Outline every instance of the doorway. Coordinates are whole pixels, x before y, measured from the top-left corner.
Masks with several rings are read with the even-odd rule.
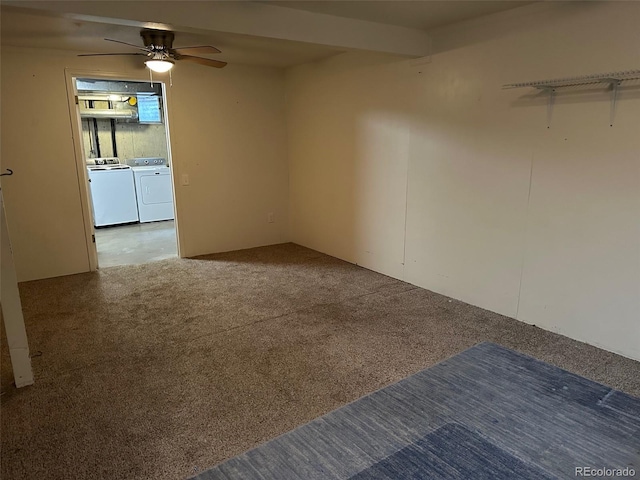
[[[175,219],[174,192],[164,84],[160,82],[131,81],[106,78],[74,77],[72,81],[75,98],[79,141],[75,143],[80,152],[80,179],[85,178],[88,204],[86,211],[90,220],[89,257],[95,268],[148,263],[178,256],[177,229]]]

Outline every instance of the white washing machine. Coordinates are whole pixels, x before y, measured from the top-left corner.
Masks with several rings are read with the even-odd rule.
[[[171,171],[164,158],[154,157],[149,158],[135,158],[130,161],[134,175],[139,219],[141,223],[174,219],[173,191],[172,186]]]
[[[87,160],[94,225],[98,227],[128,223],[138,222],[138,213],[136,195],[132,170],[129,166],[120,164],[117,158]]]

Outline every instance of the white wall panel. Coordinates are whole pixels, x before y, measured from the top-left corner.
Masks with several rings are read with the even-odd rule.
[[[434,54],[427,63],[353,55],[291,70],[288,77],[289,131],[291,178],[292,237],[301,243],[484,308],[486,308],[640,360],[640,91],[638,82],[623,85],[618,102],[615,126],[609,127],[610,94],[605,87],[558,91],[551,127],[547,129],[547,96],[534,90],[501,90],[502,84],[638,68],[640,64],[640,4],[630,2],[575,2],[531,5],[434,31]],[[323,202],[318,192],[340,184],[340,195]],[[363,252],[375,243],[375,263],[362,263]],[[398,263],[400,245],[405,251],[403,271],[385,266]],[[388,195],[380,194],[385,178],[394,183]],[[312,174],[331,158],[321,176]],[[406,200],[406,218],[399,206]],[[370,135],[361,133],[366,124]]]

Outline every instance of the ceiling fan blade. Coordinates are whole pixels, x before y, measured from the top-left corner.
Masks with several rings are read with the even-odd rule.
[[[151,50],[145,47],[141,47],[138,45],[133,44],[117,40],[106,38],[104,40],[117,43],[122,44],[141,50],[148,52]]]
[[[180,54],[176,56],[176,60],[184,60],[200,64],[217,68],[222,68],[226,66],[227,62],[220,61],[216,60],[193,56]]]
[[[181,54],[185,54],[189,55],[194,54],[194,55],[203,54],[214,54],[221,53],[221,51],[215,47],[211,46],[187,46],[174,48],[172,50],[176,51]]]
[[[147,57],[147,54],[143,53],[97,53],[95,54],[80,54],[77,56],[143,56]]]

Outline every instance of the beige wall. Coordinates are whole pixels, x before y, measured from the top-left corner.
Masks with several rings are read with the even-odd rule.
[[[197,65],[179,65],[173,76],[172,100],[175,106],[171,118],[171,133],[174,167],[179,178],[184,172],[190,176],[190,186],[180,187],[180,201],[178,205],[182,229],[187,234],[182,241],[188,255],[194,255],[245,248],[288,241],[288,171],[286,145],[286,126],[284,106],[284,71],[276,69],[229,65],[222,70],[210,69]],[[275,223],[267,223],[268,212],[274,212]]]
[[[174,73],[169,111],[174,169],[178,180],[183,173],[190,176],[190,186],[176,186],[176,206],[179,214],[180,240],[183,254],[187,256],[287,241],[287,198],[288,178],[286,156],[285,118],[283,108],[284,76],[281,70],[231,65],[223,70],[210,69],[197,65],[179,64]],[[65,83],[65,69],[114,72],[131,79],[148,78],[146,72],[131,58],[79,58],[69,52],[35,50],[3,47],[1,80],[2,168],[13,168],[16,174],[2,182],[9,227],[19,281],[83,272],[89,268]],[[267,223],[268,212],[274,212],[276,223]]]
[[[619,2],[603,3],[580,2],[566,5],[546,4],[525,7],[436,32],[434,40],[435,55],[426,63],[355,54],[291,69],[287,78],[292,240],[415,284],[640,360],[640,96],[637,83],[624,87],[619,97],[614,128],[609,126],[609,94],[605,89],[573,90],[558,95],[550,129],[546,129],[546,100],[533,90],[500,90],[504,83],[633,69],[640,65],[639,4]]]
[[[404,235],[410,118],[408,114],[412,95],[405,87],[410,80],[410,72],[392,56],[353,54],[293,69],[288,75],[288,124],[291,191],[290,217],[293,239],[299,243],[398,278],[403,276]]]

